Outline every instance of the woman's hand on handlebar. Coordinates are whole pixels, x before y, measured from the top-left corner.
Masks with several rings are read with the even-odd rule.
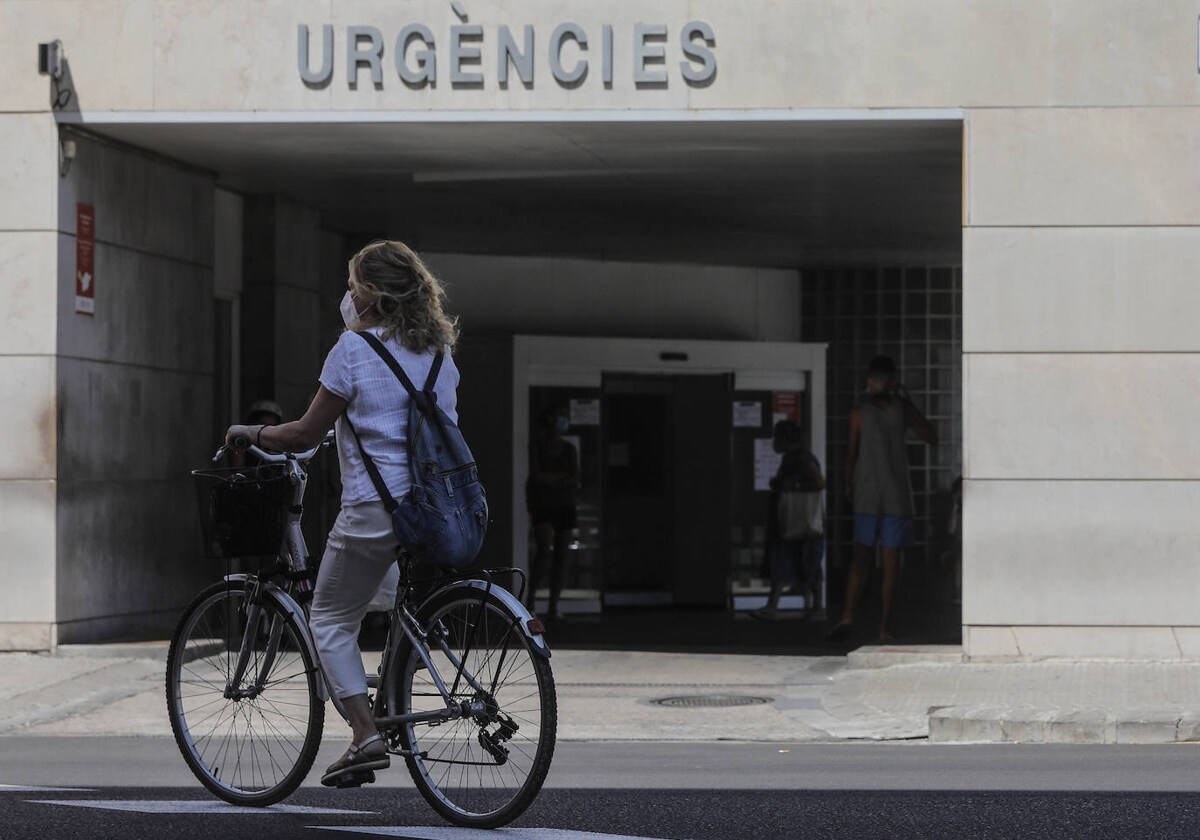
[[[261,447],[260,438],[261,431],[264,427],[260,425],[238,425],[229,426],[225,438],[225,447],[235,452],[241,452],[253,444]]]

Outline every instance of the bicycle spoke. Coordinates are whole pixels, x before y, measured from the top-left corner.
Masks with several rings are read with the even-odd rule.
[[[547,694],[542,681],[549,678],[548,665],[537,656],[512,613],[482,595],[462,593],[458,600],[447,600],[426,619],[426,627],[441,640],[433,654],[433,667],[448,679],[461,675],[453,700],[473,703],[477,713],[435,726],[411,724],[406,727],[408,746],[420,755],[409,760],[416,782],[439,809],[455,823],[493,827],[508,821],[525,808],[542,783],[553,743],[553,727],[544,730],[545,704],[553,702],[552,683]],[[438,707],[441,699],[432,689],[431,678],[411,655],[405,673],[399,678],[404,685],[405,711],[422,711]]]
[[[291,620],[269,601],[265,600],[257,622],[251,626],[243,609],[246,591],[238,586],[215,591],[194,608],[192,621],[181,624],[181,636],[173,642],[174,686],[169,697],[174,718],[180,724],[175,734],[193,769],[209,787],[231,802],[277,801],[298,786],[314,757],[324,709],[315,699],[315,669],[309,664],[304,644]],[[242,684],[231,687],[239,693],[226,697],[229,677],[243,649],[247,654]]]

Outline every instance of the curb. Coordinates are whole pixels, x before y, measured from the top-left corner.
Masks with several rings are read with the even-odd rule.
[[[897,665],[932,664],[946,665],[947,664],[960,665],[964,663],[964,655],[961,645],[866,645],[848,653],[846,668],[850,670],[873,669],[885,668]]]
[[[106,644],[74,644],[58,645],[52,655],[62,658],[118,659],[151,659],[166,662],[170,645],[170,641],[153,641],[147,642],[112,643]]]
[[[945,707],[931,710],[929,716],[929,741],[946,743],[959,742],[1073,744],[1165,744],[1200,740],[1200,712],[1171,709],[1130,710],[1119,714],[1098,710],[1040,710],[1027,708],[963,707]]]

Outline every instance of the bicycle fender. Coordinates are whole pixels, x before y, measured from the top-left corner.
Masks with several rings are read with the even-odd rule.
[[[519,617],[519,623],[522,630],[533,643],[536,651],[545,658],[550,659],[551,651],[542,635],[533,633],[528,626],[533,617],[522,603],[511,593],[502,587],[493,584],[490,591],[496,597],[515,615]],[[459,589],[477,589],[482,591],[487,590],[488,585],[485,581],[477,579],[459,580],[436,591],[432,597],[437,597],[448,591]]]
[[[278,586],[270,582],[264,582],[262,586],[264,594],[295,618],[301,633],[303,642],[309,650],[312,656],[313,662],[318,664],[318,693],[322,702],[327,702],[330,698],[323,673],[320,669],[320,658],[313,639],[307,618],[299,604]],[[245,574],[224,575],[225,581],[236,581],[245,582],[249,576]],[[340,708],[340,704],[335,702],[335,706]]]

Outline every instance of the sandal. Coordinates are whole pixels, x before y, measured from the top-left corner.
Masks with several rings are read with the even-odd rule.
[[[843,642],[850,634],[852,629],[852,625],[848,623],[839,623],[825,635],[825,640],[835,643]]]
[[[390,767],[390,758],[381,735],[377,733],[356,744],[352,744],[344,755],[328,767],[321,781],[324,786],[341,787],[355,786],[374,781],[374,771]],[[368,754],[366,747],[378,743],[383,751],[373,750]]]

